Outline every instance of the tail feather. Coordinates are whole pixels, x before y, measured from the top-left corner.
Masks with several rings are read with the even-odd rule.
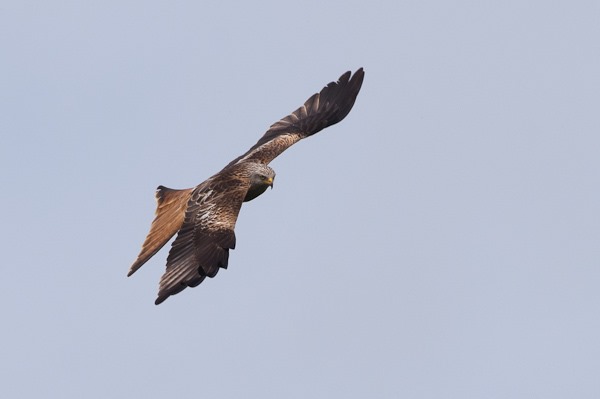
[[[188,202],[192,192],[193,188],[180,190],[170,189],[163,186],[159,186],[156,192],[157,206],[155,219],[153,221],[149,232],[142,246],[142,250],[128,272],[128,277],[134,273],[166,244],[181,227],[183,223]]]

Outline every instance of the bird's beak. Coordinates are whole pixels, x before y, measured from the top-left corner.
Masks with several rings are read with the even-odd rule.
[[[273,184],[274,180],[273,178],[269,177],[266,181],[269,187],[270,185],[271,189],[273,188]]]

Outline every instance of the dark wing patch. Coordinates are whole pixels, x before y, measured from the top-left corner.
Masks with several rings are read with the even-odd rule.
[[[170,296],[180,292],[187,287],[194,287],[198,285],[207,277],[214,277],[220,268],[227,268],[229,255],[229,249],[235,249],[235,235],[233,231],[222,231],[215,234],[193,233],[192,229],[187,230],[182,229],[173,245],[167,260],[167,270],[161,278],[159,292],[155,304],[160,304]]]
[[[226,175],[216,175],[213,179],[225,180],[215,185],[211,180],[197,187],[189,200],[184,222],[173,243],[167,259],[167,266],[165,274],[161,277],[158,296],[155,303],[160,304],[171,295],[178,293],[187,287],[194,287],[198,285],[207,277],[214,277],[220,268],[227,268],[229,253],[229,249],[235,249],[235,238],[234,229],[237,217],[248,187],[238,180],[227,180],[232,176]]]
[[[361,67],[352,76],[350,71],[343,74],[337,82],[331,82],[319,92],[310,97],[302,106],[289,115],[274,123],[255,145],[244,154],[231,162],[228,167],[242,160],[255,160],[262,163],[267,164],[297,141],[315,134],[325,128],[341,121],[347,116],[354,104],[361,87],[364,77],[364,72]]]

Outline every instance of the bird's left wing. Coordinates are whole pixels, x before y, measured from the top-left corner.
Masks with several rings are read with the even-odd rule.
[[[352,109],[364,79],[364,72],[361,67],[352,76],[350,71],[346,72],[335,82],[331,82],[320,91],[309,98],[301,107],[272,125],[253,147],[244,154],[231,162],[228,166],[247,160],[255,161],[267,164],[292,145],[302,139],[313,135],[327,127],[337,123],[344,119]]]
[[[158,297],[155,302],[158,305],[170,296],[178,293],[187,287],[194,287],[198,285],[207,277],[214,277],[220,268],[226,268],[228,263],[229,249],[235,248],[235,238],[234,227],[245,195],[248,189],[248,184],[247,180],[237,178],[228,171],[214,176],[196,188],[189,199],[183,223],[173,243],[167,259],[166,271],[160,281]]]

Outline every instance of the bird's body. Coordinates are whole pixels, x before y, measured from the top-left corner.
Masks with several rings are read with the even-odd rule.
[[[272,185],[276,174],[267,164],[294,143],[342,120],[351,110],[362,84],[364,73],[361,67],[352,77],[350,71],[343,74],[337,82],[332,82],[320,92],[310,97],[305,104],[288,116],[275,123],[251,149],[231,162],[219,172],[194,188],[177,190],[159,186],[156,193],[157,203],[156,215],[139,255],[128,272],[129,277],[155,254],[177,233],[167,259],[167,269],[160,282],[157,304],[188,287],[196,287],[207,277],[214,277],[220,268],[227,268],[229,249],[235,249],[235,225],[242,203],[256,198]]]

